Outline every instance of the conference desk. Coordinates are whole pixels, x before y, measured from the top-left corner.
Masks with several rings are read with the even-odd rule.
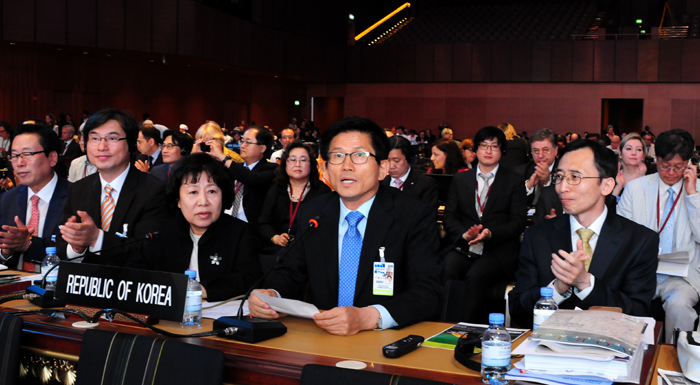
[[[662,369],[677,372],[682,372],[678,358],[677,350],[673,345],[667,344],[660,344],[656,350],[653,367],[649,377],[648,385],[660,385],[658,374],[658,369]]]
[[[401,358],[389,359],[382,356],[381,347],[411,334],[421,335],[427,338],[447,328],[450,324],[435,322],[425,322],[407,327],[401,330],[368,331],[347,337],[334,336],[317,327],[311,320],[285,316],[282,320],[289,330],[284,336],[254,344],[249,344],[216,337],[179,339],[184,342],[215,348],[224,351],[226,360],[225,383],[250,384],[298,384],[303,366],[310,363],[333,366],[340,361],[354,360],[366,363],[368,371],[383,372],[460,384],[481,384],[479,373],[465,368],[455,361],[451,350],[423,347]],[[84,330],[72,327],[73,319],[66,320],[37,315],[23,316],[24,324],[21,343],[26,352],[53,357],[76,363]],[[180,334],[188,334],[212,329],[212,320],[205,319],[201,328],[180,325],[173,322],[163,321],[155,326]],[[156,336],[154,332],[144,328],[100,321],[99,329],[143,335]],[[657,346],[650,346],[645,354],[641,384],[647,384]],[[19,310],[28,310],[37,308],[28,302],[19,300],[6,303],[4,307]],[[657,324],[654,335],[659,336],[661,324]],[[524,337],[514,343],[516,347]]]

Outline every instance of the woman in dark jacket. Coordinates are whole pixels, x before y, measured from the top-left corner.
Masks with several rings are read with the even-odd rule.
[[[281,167],[277,167],[275,183],[268,192],[263,209],[258,222],[259,231],[269,242],[264,250],[264,254],[275,255],[285,248],[296,233],[297,229],[296,213],[304,202],[331,191],[329,187],[320,180],[314,150],[309,146],[304,144],[300,141],[295,141],[288,146],[280,160]]]
[[[165,222],[160,232],[160,237],[145,245],[143,254],[140,258],[129,263],[129,267],[143,268],[182,274],[187,269],[196,270],[198,279],[203,288],[203,297],[209,301],[219,301],[228,299],[245,293],[262,274],[260,263],[246,223],[223,213],[224,209],[231,206],[234,198],[233,186],[228,173],[224,166],[206,153],[196,153],[182,159],[175,164],[166,189],[166,198],[175,213],[174,218]]]

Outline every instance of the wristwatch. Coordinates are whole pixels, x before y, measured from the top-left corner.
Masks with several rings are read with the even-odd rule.
[[[225,164],[227,161],[232,159],[233,158],[229,155],[226,155],[222,161],[220,162],[223,164]]]

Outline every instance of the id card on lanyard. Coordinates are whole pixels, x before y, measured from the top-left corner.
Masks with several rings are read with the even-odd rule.
[[[394,262],[386,262],[384,255],[385,247],[379,248],[380,262],[374,262],[373,267],[373,295],[393,296],[394,290]]]

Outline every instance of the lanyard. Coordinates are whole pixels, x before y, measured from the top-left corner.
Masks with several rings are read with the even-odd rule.
[[[478,191],[478,184],[476,188],[475,186],[477,201],[479,208],[480,213],[479,211],[480,216],[483,215],[484,210],[486,202],[490,193],[493,184],[491,184],[487,192],[484,203],[482,204],[480,200],[480,197]]]
[[[290,217],[288,229],[288,233],[292,232],[291,231],[291,228],[295,218],[298,210],[302,202],[307,185],[304,185],[295,209],[293,211],[293,202],[290,198]],[[290,195],[293,195],[293,190],[291,184],[289,185],[290,191]]]
[[[670,211],[658,232],[659,233],[661,233],[665,227],[665,226],[674,210],[683,190],[683,186],[682,184],[679,192],[678,195],[674,201],[674,202]],[[658,194],[657,196],[657,227],[659,226],[660,216],[660,199]]]

